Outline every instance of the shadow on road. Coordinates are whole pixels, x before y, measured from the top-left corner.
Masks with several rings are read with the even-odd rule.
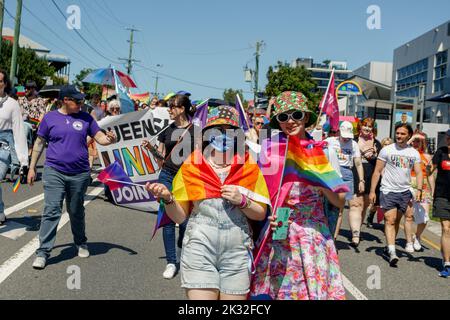
[[[94,256],[101,255],[108,253],[111,249],[117,249],[128,252],[131,255],[135,255],[139,253],[129,248],[119,245],[109,243],[101,242],[88,242],[88,247],[90,254],[90,256]],[[54,249],[63,248],[59,255],[48,259],[48,265],[55,264],[68,260],[70,260],[77,256],[77,250],[74,244],[70,243],[71,244],[66,244],[55,246]]]

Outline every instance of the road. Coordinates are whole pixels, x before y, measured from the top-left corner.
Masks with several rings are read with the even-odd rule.
[[[98,299],[102,300],[123,299],[185,299],[184,290],[180,288],[180,278],[178,274],[172,281],[161,278],[165,263],[161,232],[157,233],[155,239],[151,240],[151,232],[156,219],[156,215],[115,206],[104,200],[102,185],[94,182],[88,191],[86,210],[87,235],[91,257],[83,259],[77,257],[67,217],[63,215],[54,250],[45,270],[41,271],[34,270],[31,266],[38,241],[38,228],[43,206],[43,194],[42,181],[40,180],[31,188],[27,185],[21,186],[18,193],[12,193],[12,183],[6,182],[2,184],[3,196],[7,210],[8,223],[0,228],[0,299]],[[348,245],[350,233],[346,217],[337,244],[348,300],[363,299],[375,300],[384,299],[450,299],[448,288],[448,280],[437,276],[441,261],[439,249],[439,236],[427,230],[424,235],[424,251],[411,254],[404,252],[404,232],[400,232],[397,249],[400,260],[397,268],[391,268],[382,254],[384,243],[383,226],[375,224],[376,229],[369,229],[364,225],[362,231],[363,239],[357,251]],[[71,288],[73,270],[79,271],[80,278],[79,287]],[[430,228],[439,230],[438,226],[434,225]]]

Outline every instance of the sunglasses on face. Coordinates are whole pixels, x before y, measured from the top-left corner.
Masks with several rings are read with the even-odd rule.
[[[265,123],[261,122],[256,122],[255,125],[260,126],[258,125],[262,125]]]
[[[295,121],[299,121],[303,120],[305,116],[305,112],[301,111],[295,111],[292,113],[282,113],[276,116],[277,119],[279,123],[284,123],[288,121],[291,119]]]
[[[120,108],[112,108],[109,110],[114,111],[120,111]]]

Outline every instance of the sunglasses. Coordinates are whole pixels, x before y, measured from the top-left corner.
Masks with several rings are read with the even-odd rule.
[[[288,119],[292,119],[295,121],[299,121],[303,120],[305,116],[305,112],[301,111],[295,111],[292,113],[281,113],[276,116],[276,120],[277,119],[279,123],[284,123],[288,121],[290,120]]]
[[[109,110],[114,111],[120,111],[120,108],[112,108]]]
[[[265,123],[261,122],[256,122],[255,125],[262,125]]]

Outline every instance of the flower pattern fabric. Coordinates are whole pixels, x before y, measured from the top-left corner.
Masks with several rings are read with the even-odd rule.
[[[288,239],[280,241],[273,241],[270,237],[263,250],[251,288],[251,296],[268,295],[273,299],[286,300],[345,300],[345,291],[342,280],[337,253],[327,222],[323,207],[323,197],[316,188],[300,182],[294,183],[283,206],[291,208],[291,217],[292,223],[289,228]]]

